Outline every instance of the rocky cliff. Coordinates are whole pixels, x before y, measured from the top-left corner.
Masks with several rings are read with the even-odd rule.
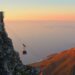
[[[36,69],[30,66],[23,65],[23,64],[20,59],[18,52],[16,52],[13,46],[12,40],[9,38],[5,30],[3,18],[4,18],[3,13],[4,12],[0,12],[0,75],[36,75],[37,73]]]

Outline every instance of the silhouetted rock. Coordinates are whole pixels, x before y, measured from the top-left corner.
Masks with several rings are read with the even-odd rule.
[[[3,17],[3,12],[0,12],[0,75],[36,75],[37,71],[36,69],[30,66],[27,66],[23,65],[23,64],[20,59],[18,52],[15,51],[13,45],[12,41],[8,36],[5,30],[4,25],[3,19],[4,15]]]

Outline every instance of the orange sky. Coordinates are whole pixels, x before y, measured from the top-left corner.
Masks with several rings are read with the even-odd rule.
[[[15,0],[10,0],[4,1],[6,0],[0,0],[0,10],[5,12],[5,20],[68,20],[75,21],[75,0],[17,0],[19,1]]]
[[[23,21],[21,20],[51,20],[54,21],[52,20],[62,21],[60,20],[65,21],[75,21],[75,15],[73,14],[47,14],[49,15],[45,14],[47,15],[42,15],[36,14],[38,15],[34,14],[30,14],[32,15],[29,14],[27,15],[15,15],[17,16],[13,15],[5,15],[5,20],[7,21],[11,20],[9,21],[19,20]]]

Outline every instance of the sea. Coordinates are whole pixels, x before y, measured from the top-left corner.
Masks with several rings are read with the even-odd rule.
[[[75,22],[73,21],[7,21],[9,22],[5,22],[5,27],[8,34],[8,37],[11,38],[14,46],[15,51],[19,52],[20,58],[25,65],[28,64],[29,64],[41,61],[45,59],[50,55],[57,53],[61,53],[59,52],[66,50],[70,48],[74,48],[75,46]],[[27,52],[27,54],[23,54],[23,51],[26,50]],[[26,46],[24,49],[23,45],[24,43]]]

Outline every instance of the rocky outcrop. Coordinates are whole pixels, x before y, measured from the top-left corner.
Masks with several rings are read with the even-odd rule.
[[[4,25],[3,16],[4,18],[3,13],[4,12],[0,12],[0,75],[36,75],[37,73],[36,69],[30,66],[23,65],[23,64],[20,59],[18,52],[16,52],[13,46],[12,40],[9,38],[5,30]]]

